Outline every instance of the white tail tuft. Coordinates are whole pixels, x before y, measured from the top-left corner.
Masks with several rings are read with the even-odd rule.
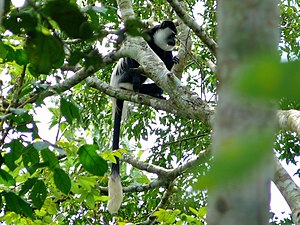
[[[108,204],[108,211],[112,214],[117,213],[121,205],[123,198],[123,194],[121,182],[120,177],[120,175],[116,173],[112,173],[109,178],[108,185],[108,189],[109,199],[110,197]]]

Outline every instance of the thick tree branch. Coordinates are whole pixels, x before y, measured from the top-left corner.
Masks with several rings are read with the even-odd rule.
[[[144,39],[140,37],[128,37],[126,42],[124,44],[123,50],[125,55],[137,61],[143,68],[147,73],[146,75],[151,79],[159,86],[170,95],[170,100],[173,104],[173,109],[181,115],[186,115],[187,118],[191,118],[198,119],[204,121],[208,123],[213,111],[211,107],[196,94],[191,92],[185,87],[183,86],[178,78],[166,68],[164,64],[156,54],[152,50],[148,45]],[[134,17],[134,13],[132,9],[131,0],[119,0],[118,5],[120,9],[122,19],[125,20]]]
[[[46,90],[34,95],[34,96],[24,101],[20,106],[21,107],[22,107],[29,103],[33,103],[37,101],[39,99],[43,99],[50,96],[61,93],[67,90],[68,90],[74,86],[79,83],[87,77],[95,73],[95,69],[92,67],[88,67],[90,68],[82,68],[76,72],[73,76],[67,79],[62,82],[52,86],[49,86]]]
[[[130,164],[134,167],[140,170],[147,171],[147,172],[156,174],[158,177],[158,179],[153,181],[149,184],[143,185],[135,185],[127,187],[124,187],[123,191],[126,192],[131,192],[133,191],[140,192],[151,189],[163,186],[165,186],[171,182],[172,182],[179,176],[180,176],[188,171],[189,169],[194,168],[198,165],[203,158],[204,157],[209,154],[209,151],[201,151],[197,156],[196,158],[189,161],[176,168],[172,169],[168,169],[138,160],[131,156],[126,154],[124,154],[122,159],[119,159],[122,161]],[[107,193],[107,188],[105,187],[100,187],[100,190],[105,193]]]
[[[135,92],[122,89],[115,88],[102,81],[95,77],[90,77],[86,79],[87,86],[88,85],[112,97],[140,104],[151,106],[156,109],[158,110],[162,110],[173,113],[177,113],[177,111],[172,109],[172,105],[169,101],[162,99],[155,98],[148,95],[137,93]]]
[[[276,161],[276,171],[274,180],[273,180],[288,204],[292,212],[292,219],[295,225],[299,225],[300,223],[300,200],[299,202],[300,196],[300,189],[293,180],[292,178],[286,171],[281,164],[277,158]]]
[[[192,92],[187,89],[176,76],[167,69],[164,64],[141,37],[128,37],[123,49],[126,55],[131,58],[139,62],[139,63],[147,73],[146,75],[165,91],[169,94],[175,110],[181,114],[186,115],[187,118],[191,118],[198,119],[203,121],[208,122],[211,115],[213,111],[212,108],[195,93]]]
[[[209,36],[203,27],[198,24],[197,23],[192,17],[188,15],[188,14],[183,8],[177,0],[167,0],[175,11],[176,13],[188,27],[190,27],[195,33],[203,42],[209,49],[214,56],[216,56],[216,52],[217,46],[216,42],[210,37]]]
[[[124,22],[126,19],[135,18],[135,16],[132,6],[131,0],[118,0],[117,3],[119,7],[121,13],[121,17]]]
[[[190,118],[195,119],[195,117],[191,114],[187,114],[186,112],[186,108],[185,110],[179,109],[176,103],[176,102],[177,101],[160,99],[143,94],[132,92],[134,91],[129,91],[122,89],[118,89],[111,86],[103,82],[97,78],[95,77],[89,77],[86,79],[86,83],[90,86],[112,97],[132,102],[139,104],[142,104],[150,106],[158,110],[163,110],[167,112],[175,114],[183,117],[184,118]],[[209,112],[205,112],[203,113],[209,115],[213,112],[211,111],[207,111]]]
[[[172,171],[171,169],[167,169],[148,163],[137,160],[133,157],[129,155],[125,154],[124,154],[122,159],[121,160],[130,164],[134,167],[148,172],[157,174],[159,178],[163,178],[165,180],[169,180],[165,178],[169,177],[168,176]]]
[[[299,138],[300,138],[300,111],[296,110],[279,110],[277,113],[279,127],[288,131],[296,132]]]
[[[162,180],[156,180],[158,179],[154,180],[151,183],[142,185],[132,185],[127,187],[123,187],[123,191],[124,193],[129,192],[142,192],[156,188],[162,187],[166,185],[166,182]],[[100,191],[104,193],[104,194],[108,194],[108,188],[106,187],[99,187]]]
[[[156,15],[156,11],[154,6],[150,0],[147,0],[147,6],[151,8],[151,16],[147,19],[146,24],[153,24],[155,20]]]
[[[155,212],[160,208],[165,208],[163,207],[167,204],[168,200],[172,193],[173,195],[174,191],[177,188],[175,188],[173,183],[171,181],[167,186],[167,188],[162,197],[160,202],[153,211],[152,214]]]
[[[189,169],[197,167],[200,163],[200,160],[203,160],[204,157],[209,156],[211,151],[209,150],[207,151],[201,151],[197,156],[195,159],[189,161],[178,167],[173,169],[170,174],[170,176],[175,177],[175,178],[181,175],[189,170]]]
[[[189,58],[189,52],[191,52],[192,43],[191,38],[191,30],[179,17],[178,21],[179,25],[179,33],[177,36],[178,41],[179,39],[180,44],[180,48],[178,52],[179,62],[179,63],[174,65],[172,69],[172,71],[180,80],[181,78],[187,62]],[[185,6],[186,6],[184,2],[181,2],[181,7],[185,8]]]
[[[178,108],[176,102],[171,100],[164,100],[155,98],[147,95],[136,93],[129,91],[114,88],[95,77],[90,77],[86,79],[88,85],[96,89],[109,95],[109,96],[129,101],[140,104],[151,106],[158,110],[162,110],[179,115],[185,118],[195,118],[194,116],[190,116],[190,114],[187,114],[187,109],[181,110],[177,110]],[[279,127],[288,131],[292,131],[297,133],[300,138],[300,112],[297,110],[279,110],[277,113],[278,123]],[[214,113],[214,109],[206,104],[205,103],[202,107],[200,103],[200,110],[204,110],[201,114],[207,115],[206,118],[210,118]],[[198,110],[196,105],[192,106],[194,110]],[[187,100],[192,104],[193,99]],[[77,80],[76,76],[71,78],[72,79]],[[68,85],[62,85],[66,87]]]
[[[199,165],[201,159],[202,161],[203,157],[209,154],[209,151],[201,151],[197,156],[196,158],[189,161],[176,168],[172,169],[168,169],[161,167],[148,163],[140,161],[131,156],[124,154],[122,159],[121,160],[125,162],[130,164],[137,169],[147,171],[147,172],[157,174],[158,178],[158,180],[162,180],[165,182],[170,182],[174,180],[179,176],[183,174],[189,170],[189,169],[194,168]]]
[[[133,185],[126,187],[124,187],[123,191],[126,192],[134,192],[132,191],[138,192],[142,192],[156,188],[162,187],[166,185],[166,182],[161,180],[157,180],[157,179],[148,184],[142,185]]]
[[[202,111],[201,116],[195,116],[195,114],[189,118],[201,118],[207,121],[213,113],[212,109],[206,110],[209,108],[200,100],[198,104],[194,102],[199,100],[198,96],[194,95],[183,88],[180,82],[173,74],[168,71],[162,63],[141,38],[128,38],[128,42],[125,43],[125,49],[126,55],[138,61],[144,69],[144,70],[149,72],[147,75],[166,91],[171,96],[171,102],[174,98],[174,109],[179,108],[181,106],[186,114],[190,116],[190,112],[186,112],[193,108],[194,112],[199,110]],[[206,33],[202,31],[201,27],[192,20],[184,11],[180,11],[180,7],[176,7],[177,0],[168,0],[172,6],[185,23],[197,34],[215,55],[216,48],[217,46],[213,40],[207,37]],[[147,169],[147,171],[154,172],[157,174],[164,174],[164,176],[171,176],[167,179],[174,179],[187,169],[184,167],[191,168],[186,164],[176,170],[169,170],[143,163],[140,163],[132,158],[129,158],[128,161],[138,168],[143,169]],[[280,127],[289,130],[296,131],[299,136],[299,120],[298,111],[279,111],[278,114],[279,123]],[[128,187],[128,190],[145,190],[151,186],[148,185],[146,186],[139,186]],[[276,179],[278,184],[278,177],[280,174],[284,174],[285,171],[277,170]],[[286,184],[291,182],[291,178],[286,177],[286,181],[281,184]],[[154,184],[161,185],[165,185],[158,179]],[[298,218],[294,218],[295,224],[300,215],[295,214]],[[293,207],[298,210],[300,207]],[[131,10],[131,16],[133,16],[133,12]],[[130,1],[121,1],[125,3]],[[208,116],[203,116],[204,114]],[[157,185],[152,185],[153,187]]]
[[[34,95],[30,98],[23,101],[19,102],[18,107],[22,107],[29,103],[33,103],[37,101],[39,99],[43,99],[50,96],[61,93],[72,88],[74,86],[84,80],[88,77],[92,75],[102,67],[104,67],[111,64],[120,58],[124,56],[122,50],[118,50],[107,55],[100,59],[101,63],[97,67],[91,66],[87,68],[82,68],[75,72],[73,76],[57,84],[48,87],[46,90]]]

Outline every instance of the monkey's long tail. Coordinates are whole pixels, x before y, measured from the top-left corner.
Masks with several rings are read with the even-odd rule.
[[[120,167],[119,160],[120,159],[116,158],[116,164],[112,163],[112,168],[108,183],[108,195],[109,193],[108,211],[112,214],[117,213],[121,205],[123,198],[123,194],[120,175]],[[116,99],[116,106],[114,112],[114,122],[113,141],[113,145],[112,150],[116,150],[119,149],[120,131],[122,115],[123,105],[124,101],[122,100]]]

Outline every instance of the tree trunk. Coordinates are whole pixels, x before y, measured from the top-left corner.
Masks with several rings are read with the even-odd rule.
[[[219,102],[213,124],[213,151],[215,163],[212,169],[212,179],[216,179],[209,188],[208,197],[208,225],[242,225],[268,224],[269,219],[270,183],[274,170],[272,146],[275,135],[275,111],[271,104],[263,100],[255,100],[248,98],[243,98],[235,92],[232,82],[238,76],[244,75],[238,70],[260,55],[275,56],[279,39],[279,15],[278,2],[273,0],[247,0],[243,1],[233,0],[219,0],[217,13],[218,23],[218,51],[217,49],[219,88]]]

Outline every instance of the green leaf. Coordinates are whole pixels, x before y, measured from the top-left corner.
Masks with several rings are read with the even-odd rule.
[[[93,66],[95,68],[100,68],[102,64],[103,60],[101,55],[100,55],[98,51],[93,50],[87,55],[85,55],[84,60],[84,64],[86,67]]]
[[[86,203],[89,208],[93,209],[95,206],[95,202],[94,195],[93,195],[89,193],[86,197]]]
[[[34,206],[39,209],[42,207],[47,196],[47,192],[46,187],[43,181],[39,180],[37,180],[34,185],[31,192],[30,197]]]
[[[116,163],[115,152],[110,151],[106,151],[101,153],[101,157],[107,161],[109,161],[113,163]]]
[[[31,208],[29,203],[28,203],[24,200],[21,198],[19,198],[19,203],[21,207],[22,211],[24,214],[24,215],[33,219],[34,217],[32,208]]]
[[[201,207],[198,211],[195,209],[191,207],[189,207],[190,211],[198,217],[202,219],[204,219],[207,212],[207,207]]]
[[[27,56],[26,51],[25,51],[22,49],[18,49],[14,52],[16,53],[15,58],[16,63],[20,65],[26,65],[29,61],[28,57]]]
[[[141,184],[149,184],[150,182],[149,178],[143,173],[142,172],[138,170],[139,171],[133,171],[132,170],[131,175],[133,179],[133,180]]]
[[[25,148],[22,143],[18,140],[12,140],[11,143],[5,145],[5,147],[10,147],[11,151],[8,153],[4,155],[4,161],[5,163],[12,172],[17,166],[15,163],[16,160],[19,159]]]
[[[47,142],[39,141],[38,142],[34,142],[33,145],[34,148],[39,151],[45,149],[46,149],[51,145]]]
[[[191,207],[189,207],[190,211],[197,216],[198,215],[198,211],[195,209]]]
[[[197,211],[199,212],[198,216],[203,219],[204,219],[206,214],[207,214],[207,207],[202,207]]]
[[[267,56],[263,57],[259,57],[252,61],[248,63],[248,65],[242,68],[238,71],[238,75],[233,83],[233,88],[239,92],[238,94],[244,96],[248,98],[255,98],[259,99],[261,98],[271,100],[279,100],[285,97],[285,98],[298,101],[300,100],[299,88],[300,80],[300,62],[298,61],[283,63],[279,62],[279,60],[275,60],[270,57]]]
[[[23,30],[30,31],[34,30],[34,29],[37,25],[37,18],[33,11],[21,12],[19,10],[15,10],[11,12],[10,16],[5,18],[3,21],[3,26],[7,29],[16,34],[20,34],[23,33]]]
[[[99,176],[103,176],[108,169],[108,167],[107,162],[96,153],[96,150],[99,148],[95,145],[84,145],[80,147],[78,152],[79,156],[79,160],[80,162],[87,171],[95,175]]]
[[[117,11],[116,8],[112,7],[103,8],[103,7],[101,8],[96,8],[98,9],[93,8],[97,11],[100,12],[100,13],[104,19],[108,20],[114,23],[117,23],[118,21]]]
[[[27,40],[25,48],[28,57],[35,74],[48,74],[53,67],[58,67],[62,65],[64,60],[65,55],[63,46],[59,39],[50,35],[47,35],[41,32],[36,31],[31,33],[31,34]]]
[[[3,196],[1,192],[0,194],[0,207],[2,210],[3,206]]]
[[[10,192],[5,192],[3,193],[5,198],[6,204],[7,209],[11,211],[15,212],[19,214],[21,213],[21,209],[22,210],[20,205],[19,202],[20,197],[15,194],[16,193]]]
[[[97,181],[95,177],[82,176],[78,176],[77,178],[78,182],[79,185],[83,187],[82,188],[89,191],[89,193],[92,189],[92,187],[94,187],[97,183]]]
[[[16,184],[15,180],[14,179],[9,173],[2,169],[0,169],[0,183],[5,185],[6,186],[15,186]]]
[[[10,111],[15,114],[17,115],[21,115],[29,111],[25,110],[27,109],[21,108],[11,108],[11,110]]]
[[[3,58],[4,62],[11,62],[15,60],[16,56],[15,51],[12,47],[8,45],[6,45],[2,46],[4,47],[3,51],[4,49],[3,57],[5,54],[5,58]]]
[[[7,51],[5,45],[2,41],[1,39],[0,41],[0,58],[5,59],[7,54]]]
[[[55,168],[59,167],[59,162],[54,153],[48,149],[45,149],[41,151],[41,155],[45,163],[47,163],[48,167],[53,170]]]
[[[69,63],[71,66],[75,66],[79,61],[83,59],[84,55],[81,51],[75,50],[76,51],[72,51],[70,56],[69,59]]]
[[[68,175],[62,169],[58,168],[57,167],[54,171],[54,181],[57,188],[65,194],[67,195],[69,192],[71,188],[71,181]]]
[[[24,152],[24,154],[22,156],[23,162],[25,167],[28,169],[33,166],[39,163],[40,158],[39,157],[38,151],[32,146],[34,145],[29,145]],[[32,174],[35,170],[33,171],[28,171]]]
[[[30,83],[26,84],[25,84],[22,89],[19,95],[19,98],[21,98],[32,92],[34,89],[31,85]]]
[[[239,135],[233,136],[229,139],[224,144],[219,146],[220,149],[218,150],[221,154],[215,156],[212,168],[208,175],[206,176],[199,177],[198,181],[196,182],[195,189],[203,189],[207,187],[202,185],[207,185],[209,187],[220,186],[224,185],[224,183],[233,182],[242,177],[246,175],[264,160],[266,156],[272,148],[273,138],[274,138],[272,129],[259,130],[261,131],[258,134],[256,130],[247,130],[247,132],[240,133]]]
[[[19,193],[20,196],[25,195],[33,186],[37,181],[39,179],[35,178],[29,178],[22,186],[22,187]]]
[[[143,34],[144,24],[138,19],[126,19],[124,23],[126,30],[127,33],[132,36],[143,36]]]
[[[19,214],[23,213],[24,215],[29,217],[31,218],[35,217],[33,215],[33,211],[29,204],[24,200],[12,192],[4,192],[3,194],[5,198],[7,210],[12,211]]]
[[[76,119],[79,121],[81,120],[81,118],[79,108],[74,102],[66,100],[67,99],[61,98],[60,107],[62,115],[65,117],[66,121],[70,124],[72,124],[73,120]]]
[[[44,8],[44,13],[49,16],[54,20],[56,21],[59,26],[69,37],[76,38],[81,38],[85,39],[89,38],[93,36],[93,33],[90,25],[88,22],[86,17],[85,17],[77,6],[77,5],[70,3],[70,1],[64,0],[51,0],[53,1],[48,1]]]
[[[174,224],[175,220],[176,222],[176,217],[180,214],[180,210],[177,209],[173,211],[174,210],[169,210],[161,209],[160,207],[159,211],[154,212],[153,216],[157,216],[157,220],[160,222],[163,222],[167,224]]]
[[[99,30],[101,33],[101,29],[98,29],[102,26],[101,25],[99,22],[99,17],[97,13],[96,12],[97,9],[99,8],[98,6],[95,11],[95,8],[94,6],[93,8],[91,8],[85,11],[87,12],[84,12],[88,15],[91,21],[91,24],[90,24],[94,31],[95,30]]]

